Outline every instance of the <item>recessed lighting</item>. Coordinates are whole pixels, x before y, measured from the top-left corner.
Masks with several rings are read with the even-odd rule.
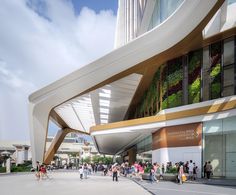
[[[111,94],[107,93],[99,93],[99,96],[102,97],[110,98],[111,96]]]
[[[109,121],[107,120],[102,119],[101,122],[102,123],[107,123]]]
[[[104,119],[108,119],[109,116],[104,114],[102,114],[101,113],[100,118]]]
[[[111,94],[111,90],[106,89],[102,89],[103,93],[110,94]]]
[[[108,114],[109,113],[109,109],[105,108],[100,108],[100,113],[103,113]]]

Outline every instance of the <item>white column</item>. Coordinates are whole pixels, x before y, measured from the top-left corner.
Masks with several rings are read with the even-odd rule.
[[[126,42],[127,44],[130,40],[130,27],[129,29],[130,23],[130,13],[129,15],[130,11],[130,5],[129,1],[131,0],[127,0],[126,3]]]
[[[129,25],[130,33],[130,41],[133,40],[134,36],[134,27],[133,29],[134,25],[134,16],[133,18],[134,10],[134,2],[133,1],[135,0],[130,0],[130,17],[129,15],[130,23],[130,27]]]
[[[10,173],[11,171],[11,166],[10,159],[9,157],[6,161],[6,173]]]

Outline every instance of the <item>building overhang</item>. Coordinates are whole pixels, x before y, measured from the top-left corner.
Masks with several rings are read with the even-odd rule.
[[[182,106],[168,109],[160,111],[157,115],[153,116],[113,123],[91,127],[90,131],[92,135],[96,141],[99,152],[103,153],[112,154],[118,154],[128,148],[135,144],[143,138],[164,127],[181,125],[185,124],[201,122],[219,119],[234,116],[236,116],[236,96],[229,96],[231,97],[222,98],[189,105]]]

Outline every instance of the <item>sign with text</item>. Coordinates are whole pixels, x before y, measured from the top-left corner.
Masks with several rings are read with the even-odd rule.
[[[202,144],[202,123],[195,123],[191,124],[181,125],[163,128],[159,130],[152,134],[152,140],[153,138],[152,146],[152,150],[156,149],[168,147],[177,147],[194,146],[198,146]]]

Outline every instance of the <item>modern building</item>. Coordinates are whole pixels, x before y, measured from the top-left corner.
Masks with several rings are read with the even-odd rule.
[[[137,159],[145,159],[160,163],[186,161],[191,159],[201,168],[205,161],[212,161],[214,176],[227,177],[236,177],[236,84],[235,80],[236,66],[235,60],[236,56],[236,0],[230,0],[136,0],[119,0],[119,4],[115,46],[115,50],[82,68],[30,95],[29,100],[32,150],[34,163],[37,160],[49,163],[66,134],[72,132],[91,134],[98,151],[103,154],[122,155],[123,159],[132,163]],[[49,120],[55,122],[61,129],[57,134],[48,150],[45,147]]]

